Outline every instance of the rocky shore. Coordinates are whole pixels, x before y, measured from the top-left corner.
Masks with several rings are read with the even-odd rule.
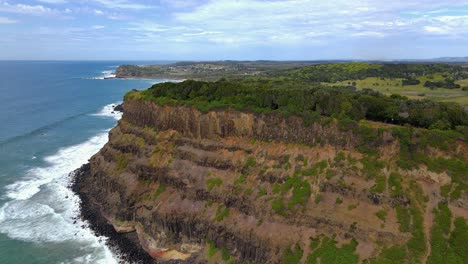
[[[80,206],[81,212],[80,217],[88,222],[90,227],[97,236],[103,236],[108,238],[107,243],[114,253],[117,253],[120,263],[141,263],[143,264],[158,263],[152,258],[142,249],[134,232],[128,233],[119,233],[114,228],[102,215],[99,205],[92,203],[89,196],[93,195],[87,191],[86,177],[89,177],[90,169],[90,165],[89,163],[72,172],[72,177],[71,188],[80,198]]]

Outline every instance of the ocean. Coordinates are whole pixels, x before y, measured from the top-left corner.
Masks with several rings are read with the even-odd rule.
[[[131,62],[27,61],[0,61],[0,263],[117,263],[116,257],[105,244],[105,238],[95,236],[78,217],[78,199],[68,187],[70,179],[69,173],[82,165],[108,141],[107,133],[117,122],[122,114],[113,111],[113,106],[121,102],[124,94],[131,89],[144,89],[163,80],[133,79],[103,79],[111,76],[114,69],[121,64],[158,64],[164,62]]]

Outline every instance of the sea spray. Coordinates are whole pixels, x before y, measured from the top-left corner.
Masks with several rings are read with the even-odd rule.
[[[102,237],[96,237],[93,233],[79,217],[79,199],[68,187],[71,179],[70,172],[86,163],[91,156],[102,148],[107,141],[108,129],[84,142],[76,145],[63,148],[53,155],[43,158],[47,165],[29,169],[20,180],[7,186],[6,198],[11,199],[0,208],[0,232],[13,239],[29,242],[40,243],[67,243],[78,249],[70,253],[69,259],[73,262],[88,263],[116,263],[115,258],[105,244],[106,238]],[[113,110],[113,103],[105,106],[94,115],[113,118],[117,120],[121,117],[121,113]]]

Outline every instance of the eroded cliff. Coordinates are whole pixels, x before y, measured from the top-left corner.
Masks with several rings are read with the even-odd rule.
[[[435,169],[430,164],[401,168],[407,154],[400,128],[377,123],[366,123],[359,127],[347,127],[328,118],[306,125],[301,117],[241,112],[230,109],[219,109],[204,113],[191,106],[162,106],[150,101],[129,98],[124,104],[125,113],[119,123],[109,134],[109,141],[101,151],[91,158],[89,166],[78,182],[80,194],[92,208],[111,224],[117,232],[128,234],[129,241],[136,241],[154,260],[193,263],[245,262],[252,263],[349,263],[400,258],[406,262],[425,262],[431,255],[431,233],[437,225],[438,210],[450,210],[450,222],[461,218],[466,226],[468,200],[463,190],[466,179],[467,142],[460,140],[449,143],[457,148],[437,148],[427,143],[422,147],[422,137],[411,133],[410,155],[417,148],[432,160],[453,160],[459,166]],[[448,186],[448,193],[441,193],[441,186]],[[454,228],[450,228],[444,235],[448,237]],[[461,189],[460,194],[451,194]],[[146,263],[150,259],[140,258]]]

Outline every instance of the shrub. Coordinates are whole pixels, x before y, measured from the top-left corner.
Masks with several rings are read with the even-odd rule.
[[[214,187],[218,187],[222,185],[223,181],[219,178],[211,178],[209,179],[208,179],[206,184],[207,184],[208,191],[211,191]]]
[[[224,218],[229,216],[229,208],[225,207],[224,205],[221,205],[217,208],[215,220],[218,222],[222,221]]]

